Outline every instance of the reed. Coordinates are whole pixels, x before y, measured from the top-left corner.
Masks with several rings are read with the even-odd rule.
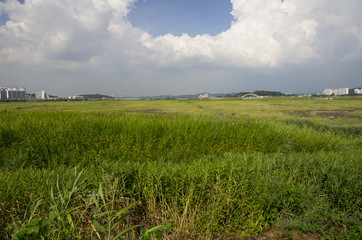
[[[116,237],[149,239],[152,234],[159,239],[210,239],[217,237],[256,235],[270,226],[278,226],[284,229],[313,233],[325,238],[358,238],[361,232],[362,170],[360,125],[332,125],[316,119],[284,118],[261,118],[236,115],[202,114],[150,114],[90,111],[24,111],[20,109],[0,111],[0,238],[14,238],[23,236],[65,239],[69,238],[110,239]],[[201,104],[203,112],[207,106],[210,114],[221,106],[211,101],[188,103]],[[164,105],[180,103],[164,101]],[[234,102],[225,101],[233,106]]]

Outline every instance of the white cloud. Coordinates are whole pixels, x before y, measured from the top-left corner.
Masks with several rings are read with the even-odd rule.
[[[219,61],[236,66],[251,66],[255,67],[262,66],[272,67],[277,66],[284,62],[288,61],[297,63],[304,60],[316,58],[317,54],[313,48],[318,22],[299,12],[298,9],[299,5],[292,1],[287,1],[283,3],[279,0],[273,0],[269,1],[259,0],[250,1],[244,0],[232,0],[233,6],[232,14],[235,20],[232,24],[231,28],[214,37],[207,35],[200,35],[193,38],[185,34],[181,36],[166,35],[148,39],[141,41],[144,45],[159,52],[161,56],[169,55],[168,51],[173,53],[173,60],[196,57],[205,59],[207,61]]]
[[[70,69],[88,76],[85,72],[96,72],[101,75],[125,73],[131,80],[140,76],[131,74],[136,71],[152,72],[152,74],[145,74],[141,76],[147,82],[147,76],[169,79],[165,74],[165,69],[193,69],[207,66],[221,68],[243,69],[251,67],[255,69],[262,68],[273,69],[291,65],[295,66],[315,63],[322,64],[329,61],[354,61],[362,59],[362,16],[359,11],[362,7],[362,2],[358,0],[339,1],[335,0],[267,0],[231,0],[233,8],[231,13],[234,19],[230,28],[215,36],[205,34],[192,37],[187,34],[176,36],[169,34],[161,36],[153,36],[135,27],[126,19],[135,0],[59,0],[55,1],[43,0],[26,0],[24,5],[10,0],[4,3],[0,2],[0,11],[8,14],[10,20],[0,27],[0,62],[2,66],[16,65],[23,66],[23,71],[30,71],[35,67],[40,68]],[[172,71],[173,77],[178,71]],[[3,70],[0,65],[0,75]]]
[[[91,1],[87,0],[79,0],[75,1],[69,0],[50,1],[44,0],[27,0],[24,4],[20,4],[16,1],[9,1],[0,5],[1,10],[7,12],[10,19],[6,24],[0,27],[0,48],[5,49],[10,47],[24,51],[30,51],[36,54],[40,54],[44,55],[44,59],[56,59],[64,61],[87,61],[93,56],[98,55],[102,55],[106,46],[106,42],[110,39],[109,27],[112,28],[112,25],[115,20],[122,20],[127,14],[129,10],[128,7],[134,0],[95,0]]]
[[[110,52],[107,48],[112,41],[119,41],[119,48],[124,48],[121,44],[126,45],[127,49],[122,49],[122,54],[132,53],[130,58],[134,55],[142,55],[145,47],[150,50],[144,58],[148,59],[152,58],[162,64],[171,64],[176,61],[188,61],[194,59],[198,61],[213,62],[234,66],[273,67],[286,63],[297,63],[320,58],[316,43],[318,37],[318,30],[324,26],[343,29],[349,24],[354,16],[350,16],[345,12],[340,12],[341,4],[331,4],[331,1],[316,0],[288,0],[283,2],[279,0],[252,0],[231,0],[233,8],[231,13],[234,18],[230,28],[216,36],[202,35],[191,37],[186,34],[179,36],[168,34],[163,36],[153,37],[145,32],[135,28],[127,21],[126,17],[134,0],[81,0],[77,1],[65,0],[54,1],[40,0],[28,0],[23,6],[16,1],[11,1],[1,4],[1,9],[7,12],[11,19],[4,26],[0,26],[1,48],[27,49],[35,54],[43,54],[45,59],[54,59],[76,61],[87,61],[94,56],[100,56]],[[350,30],[350,35],[355,37],[359,42],[360,30],[357,26]]]
[[[361,25],[359,26],[354,25],[349,29],[351,33],[355,38],[357,47],[352,51],[351,52],[347,52],[343,57],[342,60],[345,61],[362,60],[362,27]]]

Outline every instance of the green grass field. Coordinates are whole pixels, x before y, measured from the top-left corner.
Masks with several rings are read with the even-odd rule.
[[[342,97],[331,100],[303,98],[269,98],[253,100],[230,99],[226,100],[139,100],[59,102],[0,102],[0,238],[31,239],[111,239],[126,229],[122,236],[137,239],[144,230],[152,226],[173,222],[173,228],[163,232],[163,239],[211,239],[254,236],[271,227],[281,229],[287,233],[295,232],[325,239],[361,239],[362,175],[362,97]],[[133,212],[122,212],[128,205]]]

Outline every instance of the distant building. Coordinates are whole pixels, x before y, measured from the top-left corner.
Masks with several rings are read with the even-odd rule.
[[[357,94],[362,94],[362,88],[356,88],[355,90],[354,88],[354,93]]]
[[[1,87],[0,90],[0,99],[2,100],[7,99],[7,94],[5,88]]]
[[[201,94],[199,95],[199,99],[202,99],[209,98],[209,96],[206,92],[205,94]]]
[[[37,99],[39,99],[44,100],[49,98],[47,93],[44,91],[39,91],[41,92],[36,92],[35,97]]]
[[[71,100],[84,100],[85,99],[84,96],[69,96],[68,99]]]
[[[348,95],[349,93],[349,88],[340,88],[339,91],[340,95]]]
[[[348,95],[349,93],[349,89],[347,88],[340,88],[338,89],[325,89],[323,93],[323,95],[337,95],[335,96],[340,95]]]
[[[26,92],[24,88],[12,88],[0,87],[0,100],[25,100],[26,98]]]
[[[332,95],[333,94],[333,90],[331,89],[326,89],[323,91],[323,95]]]

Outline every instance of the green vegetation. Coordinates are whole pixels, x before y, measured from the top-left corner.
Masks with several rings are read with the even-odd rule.
[[[217,237],[244,237],[258,234],[269,227],[279,227],[286,231],[296,231],[333,239],[361,239],[362,174],[361,147],[361,98],[346,98],[332,100],[314,99],[273,98],[254,100],[193,100],[66,102],[24,102],[0,103],[0,238],[27,239],[78,239],[112,239],[119,237],[130,239],[151,239],[151,234],[158,239],[210,239]]]
[[[85,99],[112,99],[113,97],[107,95],[97,94],[82,94],[84,95],[79,95],[79,96],[84,98]]]

